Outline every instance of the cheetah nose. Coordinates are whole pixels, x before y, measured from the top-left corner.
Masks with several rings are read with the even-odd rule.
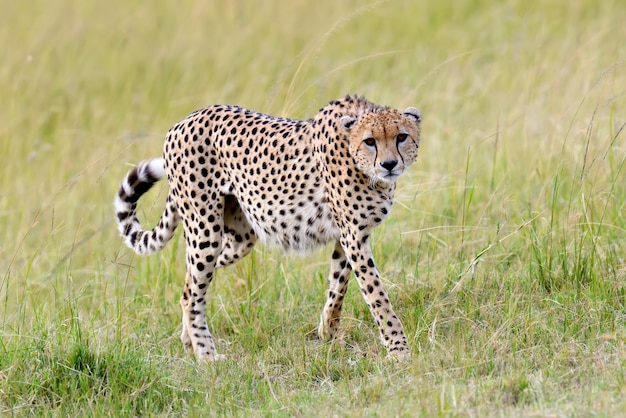
[[[381,163],[381,166],[389,171],[390,171],[397,165],[397,161],[395,160],[391,160]]]

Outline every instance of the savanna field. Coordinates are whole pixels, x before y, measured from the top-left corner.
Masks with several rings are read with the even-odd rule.
[[[344,1],[292,2],[287,0],[219,2],[24,0],[0,4],[0,415],[14,416],[397,416],[484,417],[489,416],[626,417],[626,3],[620,1]],[[423,115],[420,157],[399,180],[393,212],[371,238],[373,252],[395,311],[403,321],[413,353],[407,362],[387,360],[374,322],[355,281],[350,283],[338,340],[322,344],[314,338],[325,297],[331,245],[302,257],[258,244],[247,259],[216,274],[207,303],[209,326],[226,361],[199,365],[180,343],[180,296],[184,280],[184,243],[181,230],[162,252],[143,259],[125,247],[116,230],[112,202],[122,177],[135,162],[160,156],[166,130],[197,108],[219,103],[235,104],[276,116],[307,119],[329,101],[356,92],[377,103],[397,108],[418,107]],[[163,181],[140,201],[140,218],[149,229],[159,218],[168,189]]]

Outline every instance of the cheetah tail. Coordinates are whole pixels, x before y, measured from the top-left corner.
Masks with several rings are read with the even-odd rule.
[[[137,201],[144,194],[158,181],[165,175],[163,158],[142,161],[128,173],[122,182],[114,202],[118,228],[126,245],[141,255],[149,255],[161,250],[172,237],[180,219],[178,215],[176,204],[170,194],[167,199],[165,207],[157,226],[150,230],[143,230],[136,213]]]

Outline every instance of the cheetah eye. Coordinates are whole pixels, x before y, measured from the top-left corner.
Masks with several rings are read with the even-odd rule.
[[[396,136],[397,143],[402,143],[407,140],[408,135],[404,133],[401,133]]]
[[[363,142],[368,146],[372,147],[376,145],[376,140],[372,137],[370,137],[363,140]]]

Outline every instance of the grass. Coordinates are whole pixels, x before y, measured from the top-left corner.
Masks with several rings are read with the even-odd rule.
[[[6,3],[0,16],[0,96],[2,100],[0,132],[0,386],[1,415],[74,415],[497,416],[626,416],[625,150],[626,80],[625,8],[620,2],[486,1],[286,2],[188,2],[185,7],[166,1],[89,2],[30,0]],[[260,246],[246,260],[218,274],[208,308],[212,331],[229,360],[209,366],[195,364],[178,340],[184,255],[180,236],[158,255],[139,259],[123,246],[115,230],[111,201],[128,164],[160,154],[164,132],[191,111],[212,103],[233,103],[272,114],[306,119],[331,99],[355,92],[397,108],[415,105],[425,114],[419,162],[401,179],[392,217],[371,237],[374,253],[396,311],[403,319],[414,354],[406,364],[386,361],[373,322],[354,282],[348,293],[339,341],[323,345],[311,340],[323,303],[330,247],[301,258]],[[157,221],[167,188],[164,184],[141,201],[146,226]]]

